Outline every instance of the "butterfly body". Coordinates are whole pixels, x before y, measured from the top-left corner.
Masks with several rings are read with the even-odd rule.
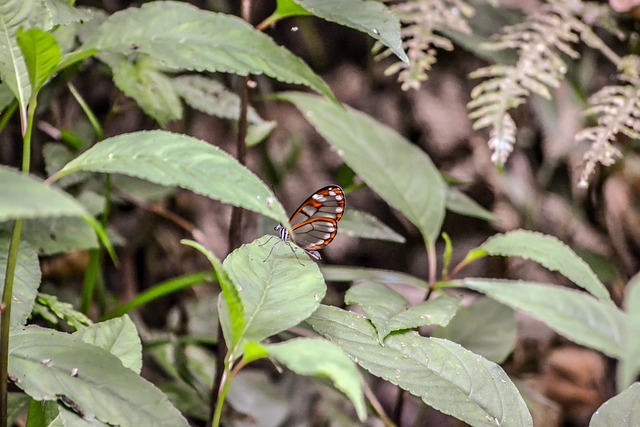
[[[301,247],[311,256],[316,259],[320,259],[320,254],[316,251],[326,246],[335,238],[337,231],[337,223],[343,215],[345,206],[345,198],[343,190],[338,186],[333,185],[319,189],[306,199],[290,217],[290,223],[292,227],[292,234],[281,224],[276,225],[275,230],[279,235],[281,241],[287,243],[291,240]]]

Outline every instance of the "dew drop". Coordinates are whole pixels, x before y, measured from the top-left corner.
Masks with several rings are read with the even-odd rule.
[[[293,26],[292,28],[291,26],[291,31],[293,32],[297,32],[299,29],[299,27],[297,26]]]

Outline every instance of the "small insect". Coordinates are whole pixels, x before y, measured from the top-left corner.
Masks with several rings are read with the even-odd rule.
[[[274,229],[279,235],[281,241],[290,245],[290,240],[295,243],[314,259],[322,258],[317,250],[325,247],[334,239],[337,233],[337,224],[344,212],[345,204],[345,198],[343,190],[338,186],[332,185],[317,190],[302,203],[290,217],[290,223],[292,227],[292,236],[282,224],[278,224]],[[271,255],[272,248],[267,258]]]

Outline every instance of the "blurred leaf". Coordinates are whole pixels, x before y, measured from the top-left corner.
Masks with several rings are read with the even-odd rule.
[[[292,0],[277,0],[277,4],[276,9],[274,12],[267,20],[274,23],[278,21],[289,17],[298,16],[311,16],[312,14],[298,4],[297,4]]]
[[[357,267],[329,266],[321,266],[322,273],[326,281],[349,282],[359,280],[369,280],[387,283],[409,285],[427,290],[429,286],[427,282],[416,277],[405,273],[388,270],[377,269]]]
[[[67,324],[77,330],[90,325],[93,323],[88,317],[74,308],[72,304],[60,301],[56,296],[38,292],[36,302],[33,310],[33,314],[42,316],[46,320],[55,325],[59,324],[58,318],[59,319],[65,320]]]
[[[393,130],[359,111],[330,102],[316,96],[294,92],[278,95],[282,99],[294,103],[304,116],[363,180],[390,205],[404,214],[419,230],[428,244],[433,244],[439,235],[445,212],[445,184],[439,172],[427,154]]]
[[[299,58],[286,49],[277,45],[273,40],[243,20],[234,16],[206,11],[184,3],[169,1],[147,3],[139,8],[129,8],[113,14],[88,38],[83,48],[122,54],[143,53],[173,69],[232,73],[243,76],[264,74],[283,82],[305,85],[331,99],[335,99],[326,83]]]
[[[209,421],[209,404],[208,399],[204,399],[194,388],[181,381],[174,381],[174,382],[163,384],[160,387],[163,392],[167,395],[169,399],[180,411],[183,415],[202,421]]]
[[[324,297],[326,290],[324,280],[316,264],[300,249],[294,255],[292,248],[278,240],[269,244],[270,237],[264,236],[251,243],[243,245],[231,253],[224,261],[224,266],[236,287],[245,309],[244,313],[246,322],[242,338],[260,343],[264,339],[298,324],[314,312]]]
[[[74,336],[80,337],[83,342],[99,347],[118,357],[124,366],[130,369],[136,373],[140,374],[142,366],[142,344],[135,325],[127,315],[91,325],[74,333]]]
[[[0,165],[0,199],[2,203],[0,207],[0,221],[4,221],[16,219],[41,218],[69,216],[78,217],[87,215],[83,207],[69,195],[57,189],[44,185],[34,177],[21,174],[13,169]]]
[[[98,241],[95,233],[92,227],[86,222],[73,217],[56,217],[52,218],[30,219],[24,221],[21,239],[29,244],[36,250],[39,255],[52,255],[75,250],[94,249],[98,247]],[[0,230],[9,230],[8,223],[0,223]]]
[[[505,361],[516,345],[517,333],[517,325],[514,310],[489,298],[484,297],[479,299],[469,306],[460,308],[450,322],[445,326],[436,328],[432,336],[450,340],[477,354],[481,355],[491,361],[499,364]]]
[[[25,32],[20,29],[17,32],[17,39],[26,63],[33,92],[38,93],[42,87],[52,76],[61,58],[61,51],[54,36],[51,34],[37,28],[33,28]]]
[[[593,415],[589,424],[590,427],[609,427],[613,426],[620,427],[630,427],[637,426],[640,414],[640,382],[635,382],[629,388],[605,402]]]
[[[38,6],[31,11],[31,19],[38,20],[33,23],[46,30],[50,30],[57,26],[66,26],[76,22],[90,20],[94,11],[84,8],[81,9],[73,6],[66,1],[54,0],[38,0]]]
[[[496,219],[492,213],[481,206],[468,196],[455,188],[449,187],[446,192],[446,208],[450,211],[464,216],[482,219],[488,221],[495,221]]]
[[[557,271],[581,287],[600,299],[613,305],[609,292],[591,269],[588,264],[574,253],[571,248],[555,237],[525,230],[517,230],[491,237],[476,250],[494,256],[516,256],[537,262],[552,271]]]
[[[22,393],[13,392],[9,392],[7,396],[7,402],[8,424],[10,427],[16,424],[17,419],[23,416],[26,416],[29,405],[31,399],[26,395]]]
[[[29,317],[33,308],[41,278],[40,266],[37,255],[33,249],[26,242],[21,242],[19,246],[15,270],[13,288],[10,323],[10,327],[24,325]],[[3,295],[6,274],[8,254],[11,240],[9,235],[0,234],[0,295]]]
[[[401,294],[380,283],[368,281],[357,285],[348,290],[345,296],[345,304],[358,304],[377,329],[379,342],[384,345],[384,341],[390,332],[415,328],[428,325],[446,325],[454,316],[460,304],[460,299],[444,296],[412,306]]]
[[[7,84],[0,82],[0,110],[4,114],[9,114],[3,110],[7,107],[16,99],[13,93]]]
[[[391,334],[382,347],[378,341],[376,331],[369,321],[360,315],[333,307],[322,306],[307,320],[314,329],[341,347],[354,361],[374,375],[393,383],[421,398],[427,404],[440,411],[475,426],[532,426],[531,416],[523,400],[514,384],[499,366],[447,340],[423,337],[414,332]]]
[[[387,7],[384,3],[378,1],[364,0],[292,0],[314,15],[329,21],[364,32],[387,47],[402,61],[408,63],[409,59],[403,49],[400,28],[400,21]]]
[[[619,362],[617,372],[617,384],[618,391],[622,391],[631,385],[637,378],[640,373],[640,340],[637,338],[640,337],[640,276],[636,275],[630,280],[625,289],[624,307],[628,316],[626,322],[623,326],[624,334],[623,338],[621,342],[622,348],[622,353]]]
[[[88,171],[129,175],[167,186],[179,186],[193,191],[199,194],[259,213],[284,224],[288,224],[288,218],[282,206],[276,199],[266,185],[259,180],[251,171],[238,163],[236,159],[220,149],[195,138],[163,131],[143,131],[121,135],[101,141],[66,165],[57,176],[62,177],[69,174],[81,171]]]
[[[520,309],[535,318],[545,323],[559,333],[579,344],[598,350],[612,357],[620,357],[622,351],[623,327],[627,316],[615,306],[596,299],[587,293],[566,288],[538,283],[494,280],[466,279],[459,282],[452,282],[451,285],[467,287],[483,293],[497,301],[516,309]]]
[[[361,421],[365,420],[367,415],[361,384],[361,380],[358,370],[353,362],[339,347],[332,343],[324,340],[308,338],[299,338],[286,341],[282,343],[265,346],[270,356],[286,366],[294,372],[301,375],[309,375],[331,379],[335,387],[344,393],[352,402]]]
[[[404,237],[393,230],[374,216],[366,212],[353,209],[347,209],[342,218],[340,224],[340,230],[344,235],[402,243],[406,241]]]
[[[183,113],[182,105],[170,77],[161,71],[152,60],[142,58],[134,64],[125,59],[117,62],[112,67],[114,83],[126,95],[134,99],[144,112],[158,122],[161,126],[165,126],[169,121],[180,119]]]
[[[137,427],[145,425],[165,426],[169,427],[188,426],[187,422],[156,387],[124,366],[117,357],[98,347],[84,343],[77,337],[52,330],[31,326],[12,330],[9,352],[9,374],[17,379],[16,385],[36,400],[55,400],[62,396],[88,419],[95,417],[101,421],[116,425]]]
[[[137,200],[145,202],[152,202],[161,200],[169,197],[175,193],[176,189],[173,187],[162,186],[146,180],[124,175],[115,175],[111,177],[111,182],[114,187],[125,192],[125,195],[132,196]]]
[[[278,427],[286,425],[285,421],[292,410],[291,406],[292,402],[286,382],[273,382],[267,373],[263,371],[245,369],[240,372],[232,383],[227,400],[232,407],[238,409],[250,425],[258,425],[262,427]]]

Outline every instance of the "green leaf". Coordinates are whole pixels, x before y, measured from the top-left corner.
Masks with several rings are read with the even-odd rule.
[[[639,425],[640,421],[640,382],[635,382],[629,388],[605,402],[593,415],[589,424],[590,427],[609,427],[613,426],[620,427],[633,427]]]
[[[576,255],[571,248],[555,237],[525,230],[517,230],[507,233],[493,236],[478,248],[493,256],[516,256],[535,261],[552,271],[557,271],[601,300],[614,305],[608,291],[586,262]]]
[[[337,389],[343,392],[352,401],[361,422],[366,419],[366,411],[359,372],[355,365],[339,347],[332,343],[324,340],[308,338],[297,338],[282,343],[265,346],[270,356],[278,361],[294,372],[301,375],[314,376],[331,379]]]
[[[119,89],[126,95],[134,99],[144,112],[158,122],[161,126],[165,126],[169,121],[180,119],[183,113],[182,105],[170,78],[157,67],[154,61],[143,58],[134,64],[125,59],[118,62],[112,66],[114,82]]]
[[[33,249],[28,244],[21,242],[19,247],[14,278],[11,310],[10,327],[19,326],[25,324],[31,313],[36,298],[37,290],[40,284],[41,276],[40,267],[37,255]],[[10,235],[6,235],[0,234],[0,295],[3,295],[10,242]]]
[[[37,28],[34,28],[24,32],[20,28],[17,33],[17,39],[26,63],[33,92],[38,93],[42,87],[52,76],[61,59],[61,51],[54,36]]]
[[[620,357],[623,335],[623,326],[626,320],[626,315],[615,306],[596,299],[590,295],[583,292],[561,287],[537,283],[494,280],[465,279],[452,285],[467,287],[486,294],[492,298],[515,309],[519,309],[550,326],[554,330],[577,343],[600,351],[612,357]]]
[[[333,266],[322,266],[321,271],[326,281],[349,282],[363,280],[369,280],[393,284],[411,285],[411,286],[423,289],[429,289],[428,283],[414,276],[404,273],[388,270],[355,267]]]
[[[84,45],[84,49],[96,49],[120,54],[143,53],[174,69],[232,73],[243,76],[264,74],[283,82],[305,85],[331,99],[335,99],[327,84],[301,60],[286,49],[277,45],[273,40],[241,19],[233,16],[206,11],[184,3],[169,1],[160,1],[145,4],[139,8],[129,8],[112,15],[92,34]]]
[[[266,21],[272,22],[276,22],[280,20],[284,19],[288,17],[299,16],[311,16],[312,14],[298,4],[297,4],[292,0],[277,0],[277,4],[276,9],[272,15]]]
[[[396,331],[415,328],[428,325],[446,325],[455,314],[460,304],[460,300],[456,298],[445,296],[413,306],[399,293],[381,283],[373,282],[363,282],[349,289],[345,296],[345,304],[358,304],[377,329],[379,342],[383,344],[385,339],[391,332]]]
[[[116,425],[137,427],[147,425],[174,427],[181,426],[188,426],[187,422],[156,387],[129,369],[124,367],[117,357],[98,347],[84,343],[77,337],[52,330],[32,326],[12,330],[9,352],[9,374],[16,378],[16,384],[36,400],[55,400],[62,396],[77,409],[82,411],[86,419],[96,418],[103,422]]]
[[[244,313],[245,308],[239,296],[238,290],[229,276],[229,273],[217,257],[203,246],[196,242],[183,239],[182,243],[192,247],[200,252],[207,257],[214,270],[222,291],[227,310],[224,312],[229,314],[229,318],[225,319],[227,324],[231,326],[228,343],[228,346],[236,345],[241,342],[246,327]]]
[[[118,357],[124,366],[139,374],[142,367],[142,344],[135,325],[127,314],[121,317],[94,324],[88,327],[75,332],[73,335],[78,337],[84,342],[101,348]]]
[[[28,396],[23,393],[13,392],[9,392],[7,396],[8,425],[12,426],[17,424],[17,420],[21,417],[26,416],[29,405],[31,400]]]
[[[354,209],[347,209],[344,214],[340,222],[340,230],[342,234],[364,238],[382,240],[403,243],[406,241],[404,237],[393,230],[374,216],[366,212]]]
[[[467,349],[496,363],[502,363],[513,350],[515,346],[517,337],[517,326],[514,310],[489,298],[480,298],[469,306],[460,308],[447,326],[436,328],[432,336],[449,340],[458,343]]]
[[[69,163],[56,176],[61,177],[75,172],[86,171],[123,174],[143,179],[166,186],[179,186],[193,191],[199,194],[259,213],[284,224],[288,224],[288,218],[282,206],[276,199],[266,185],[259,180],[250,170],[240,164],[233,157],[216,147],[191,137],[162,131],[143,131],[118,136],[101,141]]]
[[[482,219],[488,221],[495,221],[495,218],[492,213],[481,206],[468,196],[455,188],[449,187],[446,194],[446,208],[450,211],[464,216]]]
[[[404,214],[420,231],[428,244],[433,244],[439,235],[445,212],[445,184],[439,172],[427,154],[393,130],[370,117],[349,107],[343,107],[316,96],[300,93],[290,92],[278,96],[293,103],[357,174],[390,205]]]
[[[236,287],[243,304],[246,323],[243,335],[244,339],[259,342],[275,334],[297,325],[315,311],[326,292],[324,280],[316,264],[300,249],[296,249],[297,253],[293,253],[292,247],[282,243],[274,237],[264,236],[249,244],[245,244],[231,253],[224,261],[224,266]]]
[[[375,329],[367,319],[355,313],[322,305],[308,320],[313,328],[342,348],[354,361],[374,375],[393,383],[421,398],[425,403],[442,412],[475,426],[532,426],[532,420],[526,405],[515,386],[500,366],[472,353],[455,343],[445,340],[423,337],[414,332],[407,332],[390,335],[382,347],[378,341]]]
[[[98,241],[95,233],[92,227],[85,221],[79,221],[77,217],[56,217],[52,218],[46,218],[25,220],[23,225],[22,240],[28,242],[37,251],[39,255],[51,255],[74,250],[93,249],[98,248]],[[4,229],[3,223],[0,223],[0,229]]]
[[[49,322],[55,325],[59,324],[58,318],[66,321],[67,324],[77,330],[90,325],[93,323],[88,317],[74,308],[72,304],[60,301],[55,296],[39,292],[33,310],[33,315],[39,315]]]
[[[0,166],[0,221],[19,219],[60,217],[67,216],[79,217],[87,215],[83,207],[70,196],[61,191],[43,184],[33,176],[27,176],[7,167]]]
[[[85,8],[81,9],[74,7],[64,0],[40,0],[37,7],[32,10],[31,17],[34,26],[38,26],[46,30],[50,30],[57,26],[65,26],[77,22],[90,20],[93,15],[93,11]]]
[[[625,289],[624,307],[628,316],[626,322],[623,327],[624,332],[624,336],[621,343],[622,347],[622,353],[619,362],[617,372],[617,384],[618,391],[625,389],[631,385],[636,379],[640,373],[640,340],[637,338],[640,337],[640,276],[636,275],[630,280]]]
[[[408,63],[409,59],[403,49],[400,28],[400,21],[383,2],[367,0],[293,0],[298,4],[311,13],[328,21],[334,22],[357,30],[366,33],[386,46],[403,62]]]

